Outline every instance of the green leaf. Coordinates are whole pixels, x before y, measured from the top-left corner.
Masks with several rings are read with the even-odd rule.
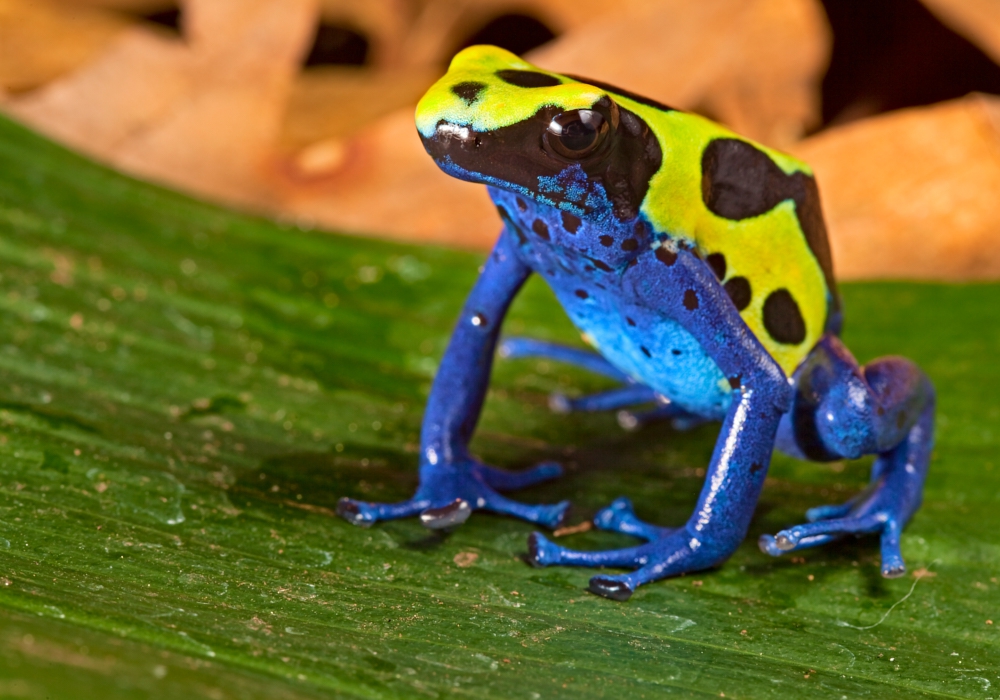
[[[479,513],[450,536],[427,533],[414,519],[359,530],[332,516],[339,496],[400,500],[413,491],[420,418],[433,372],[482,256],[315,233],[199,203],[100,168],[6,121],[0,121],[0,647],[0,695],[13,697],[214,698],[609,697],[711,696],[732,698],[1000,697],[1000,546],[998,378],[1000,285],[845,284],[848,343],[862,361],[890,352],[908,355],[925,367],[940,389],[938,442],[922,509],[905,532],[902,547],[911,571],[928,570],[926,577],[883,580],[873,539],[852,540],[777,561],[757,551],[756,537],[801,521],[806,507],[845,499],[865,484],[870,461],[816,466],[777,456],[747,541],[722,568],[642,587],[626,605],[584,593],[590,570],[531,568],[523,562],[528,524]],[[574,499],[572,522],[580,522],[619,494],[632,497],[641,516],[666,524],[683,522],[694,504],[717,431],[712,425],[684,434],[660,428],[624,435],[611,415],[555,416],[545,408],[549,391],[585,392],[608,386],[602,380],[549,362],[499,362],[474,449],[492,463],[515,469],[552,457],[568,465],[565,479],[517,495],[526,502]],[[507,331],[574,342],[575,334],[545,286],[534,280],[516,302]],[[561,539],[573,547],[623,546],[627,537],[589,531]]]

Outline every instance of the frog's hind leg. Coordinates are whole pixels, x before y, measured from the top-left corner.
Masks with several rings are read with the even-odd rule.
[[[498,352],[501,358],[510,359],[533,357],[550,359],[579,367],[623,383],[632,383],[630,378],[597,353],[570,347],[561,344],[520,337],[505,338],[499,345]]]
[[[913,363],[898,357],[882,358],[862,368],[834,337],[824,338],[796,376],[798,391],[788,419],[794,424],[795,441],[804,456],[818,460],[853,458],[877,453],[869,488],[843,505],[812,508],[806,516],[811,521],[759,539],[762,551],[775,556],[829,542],[846,535],[880,534],[883,576],[896,577],[906,572],[899,545],[899,533],[919,506],[932,448],[935,400],[932,384]]]
[[[549,399],[549,407],[554,413],[565,414],[573,412],[597,412],[620,409],[617,415],[618,421],[623,429],[632,431],[651,423],[671,419],[674,429],[687,430],[708,421],[672,404],[648,386],[637,383],[598,354],[550,342],[518,337],[504,339],[498,350],[501,357],[512,359],[533,357],[550,359],[578,367],[623,383],[624,386],[598,393],[572,398],[560,393],[553,393]],[[659,403],[654,409],[638,412],[627,410],[631,407],[650,403]]]

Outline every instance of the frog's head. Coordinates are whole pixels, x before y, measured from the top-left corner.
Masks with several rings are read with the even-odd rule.
[[[598,216],[609,209],[619,220],[630,220],[636,217],[652,176],[660,167],[663,154],[655,137],[641,117],[618,103],[603,84],[544,71],[495,46],[473,46],[455,55],[446,75],[431,87],[416,107],[416,125],[426,150],[444,171],[459,178],[512,191],[584,216]],[[615,89],[614,95],[629,95]]]

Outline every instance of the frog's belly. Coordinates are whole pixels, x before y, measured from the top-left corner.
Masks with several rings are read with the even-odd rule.
[[[574,294],[555,289],[556,294],[573,322],[609,362],[635,380],[650,387],[684,409],[707,418],[720,419],[725,415],[731,401],[732,389],[717,365],[703,350],[697,340],[678,323],[640,308],[621,309],[610,293],[602,298],[589,297],[583,301]]]

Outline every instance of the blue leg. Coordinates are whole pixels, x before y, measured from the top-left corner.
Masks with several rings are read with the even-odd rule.
[[[398,504],[371,503],[344,498],[338,503],[337,513],[353,524],[367,527],[378,521],[418,515],[427,528],[438,529],[453,527],[463,522],[477,509],[511,515],[548,527],[555,527],[560,523],[569,505],[567,501],[552,505],[531,506],[514,502],[500,495],[497,491],[515,489],[558,476],[562,471],[558,465],[547,463],[522,473],[505,472],[482,464],[471,455],[468,449],[484,400],[501,323],[511,302],[531,271],[518,256],[508,232],[504,230],[465,304],[431,389],[421,433],[420,483],[414,498]]]
[[[783,372],[750,332],[706,264],[687,250],[666,247],[639,259],[622,277],[627,302],[639,305],[684,324],[734,386],[733,398],[722,426],[695,512],[684,526],[677,529],[657,528],[636,519],[627,501],[618,500],[598,515],[598,525],[645,538],[647,543],[634,547],[603,552],[583,552],[560,547],[535,532],[529,541],[529,557],[535,565],[611,566],[636,569],[626,574],[593,576],[588,590],[616,600],[627,600],[638,586],[668,576],[709,568],[728,558],[745,535],[765,478],[780,418],[791,404],[792,390]]]
[[[657,401],[657,394],[649,387],[639,384],[633,384],[603,392],[588,395],[574,399],[558,393],[552,394],[549,400],[550,409],[554,412],[564,414],[572,412],[595,412],[618,409],[627,406]]]
[[[899,545],[899,533],[919,506],[933,442],[934,392],[929,379],[912,363],[902,358],[884,358],[861,368],[835,336],[824,337],[795,376],[797,390],[790,417],[798,450],[805,456],[819,460],[854,458],[867,454],[878,454],[868,489],[841,506],[821,506],[807,511],[808,524],[796,526],[761,538],[760,549],[775,556],[832,541],[846,535],[880,534],[883,576],[896,577],[906,572]]]
[[[623,383],[631,382],[630,378],[612,365],[600,355],[590,351],[574,348],[556,343],[520,337],[511,337],[503,340],[499,345],[498,354],[504,359],[515,359],[531,357],[545,358],[572,365]]]
[[[643,385],[633,384],[633,380],[595,353],[550,342],[518,337],[504,339],[499,348],[500,356],[506,358],[540,357],[570,364],[627,384],[623,387],[572,399],[560,393],[551,394],[549,401],[550,409],[556,413],[565,414],[573,412],[596,412],[616,409],[664,400],[655,391]],[[707,421],[699,416],[689,413],[668,403],[646,412],[619,411],[618,420],[623,429],[630,431],[651,423],[671,418],[675,429],[682,430],[690,429]]]

